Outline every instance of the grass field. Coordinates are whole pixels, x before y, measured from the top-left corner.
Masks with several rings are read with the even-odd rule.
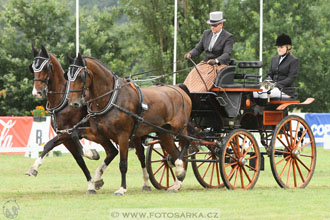
[[[175,194],[171,194],[164,191],[160,191],[153,188],[150,192],[141,191],[142,179],[142,173],[134,151],[130,151],[128,169],[128,191],[126,195],[121,197],[114,196],[113,192],[120,187],[119,156],[115,159],[105,172],[104,176],[105,186],[95,195],[86,195],[87,185],[84,175],[70,154],[66,154],[60,157],[46,158],[40,169],[37,177],[28,177],[23,174],[32,165],[35,160],[18,155],[0,155],[0,208],[9,200],[16,200],[19,207],[17,219],[116,219],[110,217],[111,210],[118,208],[126,209],[141,208],[152,208],[156,210],[178,210],[182,209],[212,211],[217,210],[220,219],[330,219],[330,150],[317,148],[317,163],[314,175],[310,183],[306,189],[286,190],[279,188],[272,175],[268,158],[265,159],[266,170],[261,172],[259,179],[253,190],[247,191],[231,191],[224,189],[205,189],[199,185],[193,174],[190,166],[181,191]],[[102,161],[86,161],[93,176],[95,170]],[[1,209],[0,220],[7,219],[3,214]],[[101,153],[101,159],[105,154]]]

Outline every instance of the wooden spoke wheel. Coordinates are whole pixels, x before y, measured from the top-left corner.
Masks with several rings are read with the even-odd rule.
[[[283,188],[303,188],[307,186],[313,175],[316,163],[316,148],[314,136],[309,126],[305,120],[298,116],[290,115],[281,120],[275,129],[271,143],[271,153],[270,160],[272,172],[278,184]]]
[[[230,132],[225,138],[223,144],[221,148],[220,167],[221,175],[225,185],[229,189],[252,189],[256,183],[259,176],[261,162],[260,158],[261,156],[258,145],[256,140],[251,133],[243,129],[237,129]]]
[[[171,156],[163,149],[159,146],[161,145],[155,145],[159,142],[155,141],[151,143],[147,149],[146,162],[146,166],[149,176],[149,178],[153,186],[157,189],[167,189],[171,186],[172,186],[176,179],[175,174],[175,167],[170,161]],[[187,168],[187,164],[188,163],[184,162],[184,167],[186,171]]]
[[[192,161],[191,165],[196,178],[201,185],[206,188],[223,188],[224,184],[221,178],[219,164],[219,153],[220,153],[219,149],[216,149],[216,146],[211,146],[211,152],[210,149],[206,146],[202,146],[204,145],[198,147],[199,151],[195,154],[191,156],[191,159],[197,161]],[[217,156],[216,154],[217,150],[219,152]]]

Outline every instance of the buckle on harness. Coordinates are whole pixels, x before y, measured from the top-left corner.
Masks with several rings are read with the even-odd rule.
[[[141,104],[142,109],[145,111],[149,109],[148,106],[149,105],[143,102]]]

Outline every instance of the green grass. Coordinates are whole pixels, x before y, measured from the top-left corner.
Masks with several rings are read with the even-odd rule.
[[[135,152],[130,150],[128,169],[128,193],[122,197],[117,197],[112,194],[120,187],[119,156],[114,160],[108,168],[103,177],[106,185],[95,195],[86,195],[87,185],[84,175],[70,154],[66,154],[60,157],[46,158],[40,169],[37,177],[29,177],[24,175],[25,171],[33,164],[34,160],[18,155],[0,155],[0,207],[9,200],[15,200],[20,207],[17,219],[110,219],[110,213],[112,209],[117,208],[129,209],[134,208],[153,208],[157,210],[164,208],[170,210],[185,209],[211,211],[217,210],[220,214],[220,219],[330,219],[330,151],[318,147],[317,152],[317,163],[314,175],[306,189],[286,190],[279,188],[272,175],[269,164],[269,159],[265,158],[266,170],[261,172],[258,181],[253,190],[247,191],[231,191],[224,189],[205,189],[201,187],[195,178],[190,166],[181,191],[175,194],[170,194],[165,191],[160,191],[153,188],[150,192],[141,191],[142,181],[142,173]],[[86,161],[93,176],[95,170],[101,161]],[[6,219],[0,209],[0,220]],[[105,154],[101,153],[101,159]]]

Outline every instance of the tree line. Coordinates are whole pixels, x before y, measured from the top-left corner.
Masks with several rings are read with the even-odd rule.
[[[158,69],[143,76],[147,78],[151,75],[159,75],[172,72],[173,62],[173,38],[174,0],[114,0],[112,1],[80,1],[80,50],[81,54],[94,57],[100,60],[119,76],[126,76],[130,74],[156,69]],[[28,68],[33,59],[31,43],[39,49],[42,43],[47,49],[58,57],[65,70],[69,65],[65,58],[67,53],[75,56],[75,25],[74,2],[63,0],[1,0],[0,8],[0,91],[6,90],[5,94],[0,92],[0,115],[5,116],[31,115],[31,111],[42,102],[32,97],[33,77]],[[306,112],[330,112],[330,96],[328,88],[330,77],[329,69],[330,61],[330,33],[327,28],[330,27],[330,14],[327,0],[279,0],[275,1],[264,1],[263,24],[263,74],[267,73],[272,56],[276,55],[275,38],[282,33],[287,33],[292,37],[293,45],[293,54],[299,58],[301,70],[295,84],[299,87],[299,98],[303,100],[308,97],[313,97],[317,100],[312,105],[304,106],[302,110]],[[183,55],[197,44],[204,30],[209,28],[206,22],[210,12],[216,9],[223,11],[225,20],[224,28],[235,36],[235,40],[232,58],[238,61],[249,60],[259,60],[259,0],[232,1],[224,0],[179,0],[178,11],[177,70],[184,69],[193,65],[183,59]],[[184,71],[177,75],[177,83],[183,82],[189,71]],[[173,77],[166,77],[161,81],[171,85]],[[194,60],[198,63],[202,56]]]

